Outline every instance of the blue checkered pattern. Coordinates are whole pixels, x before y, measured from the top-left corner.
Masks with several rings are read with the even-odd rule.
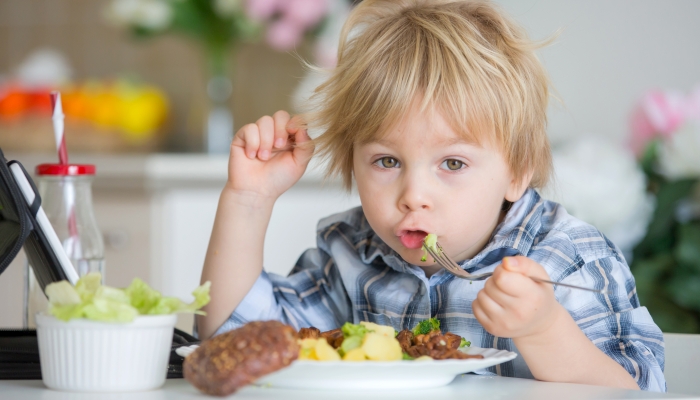
[[[359,207],[321,220],[318,226],[318,248],[305,251],[288,277],[263,272],[242,302],[216,333],[222,333],[253,320],[280,320],[297,328],[314,326],[323,331],[336,328],[347,322],[369,321],[392,326],[397,330],[413,328],[418,322],[431,316],[439,319],[443,329],[463,336],[475,346],[517,351],[511,339],[493,336],[485,330],[474,317],[471,305],[484,282],[471,282],[455,278],[443,270],[427,278],[422,269],[406,262],[374,233]],[[640,307],[633,277],[620,250],[595,228],[571,216],[558,204],[541,198],[535,190],[530,190],[512,207],[485,248],[473,258],[459,264],[470,273],[492,271],[505,256],[524,255],[540,263],[555,281],[609,290],[609,294],[598,294],[556,286],[554,292],[557,300],[566,308],[582,330],[595,345],[625,368],[644,390],[665,391],[663,336],[645,307]],[[477,373],[533,378],[521,356],[512,361],[482,370]]]

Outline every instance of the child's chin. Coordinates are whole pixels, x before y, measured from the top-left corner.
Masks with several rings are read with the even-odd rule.
[[[412,254],[415,252],[411,251],[409,252],[411,253],[402,255],[403,259],[407,262],[414,265],[421,266],[429,266],[434,264],[429,256],[423,261],[423,255],[419,253],[420,254]]]

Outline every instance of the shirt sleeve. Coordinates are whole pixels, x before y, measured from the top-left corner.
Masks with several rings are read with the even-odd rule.
[[[608,290],[607,295],[588,292],[558,286],[555,291],[558,300],[567,309],[583,332],[597,347],[627,370],[642,390],[666,392],[666,382],[663,374],[664,364],[664,344],[662,332],[654,322],[646,307],[640,307],[636,293],[634,279],[627,265],[614,257],[608,257],[585,263],[575,272],[566,277],[562,282],[599,288]]]
[[[351,305],[337,267],[333,259],[325,251],[318,249],[310,249],[302,254],[289,276],[285,277],[263,271],[248,293],[226,321],[216,331],[215,335],[237,328],[250,321],[261,320],[278,320],[296,328],[313,326],[323,331],[337,328],[347,321],[352,319]]]

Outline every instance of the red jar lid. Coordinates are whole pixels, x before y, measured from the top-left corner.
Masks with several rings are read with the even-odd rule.
[[[36,167],[36,174],[39,175],[72,176],[85,175],[95,175],[95,165],[85,164],[41,164]]]

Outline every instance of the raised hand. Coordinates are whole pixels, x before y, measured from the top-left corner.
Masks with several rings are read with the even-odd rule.
[[[231,145],[228,175],[227,189],[242,195],[259,197],[274,200],[297,182],[302,176],[313,153],[313,145],[305,130],[300,119],[291,117],[286,111],[278,111],[272,117],[268,116],[261,117],[256,123],[243,126],[236,134]]]

